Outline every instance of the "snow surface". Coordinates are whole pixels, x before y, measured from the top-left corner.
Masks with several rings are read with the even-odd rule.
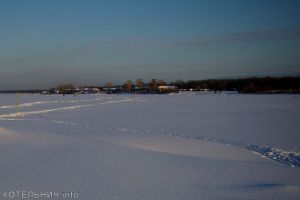
[[[300,140],[300,95],[257,95],[186,93],[172,95],[81,95],[77,96],[45,95],[20,95],[19,112],[16,117],[15,94],[0,94],[0,199],[10,199],[2,195],[9,191],[60,192],[76,192],[80,196],[76,199],[91,200],[104,199],[109,200],[162,199],[297,199],[300,195],[300,166],[299,162]],[[55,199],[66,199],[61,196]]]

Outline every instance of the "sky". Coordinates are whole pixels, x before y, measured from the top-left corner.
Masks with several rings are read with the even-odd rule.
[[[152,78],[163,79],[167,81],[179,79],[187,81],[214,78],[232,78],[254,76],[293,76],[300,75],[300,0],[106,0],[28,0],[24,1],[0,0],[0,90],[15,89],[41,89],[54,87],[59,84],[72,83],[78,86],[83,85],[101,85],[107,82],[118,84],[122,83],[129,79],[134,81],[140,78],[147,82]]]

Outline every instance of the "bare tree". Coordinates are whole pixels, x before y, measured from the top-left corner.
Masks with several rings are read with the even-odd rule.
[[[166,82],[164,80],[160,79],[158,80],[157,80],[156,84],[157,82],[157,86],[165,86],[166,84]]]
[[[60,84],[62,85],[58,85],[57,88],[59,91],[59,93],[63,94],[70,93],[74,93],[75,87],[73,84]]]
[[[123,88],[128,92],[129,92],[133,89],[132,88],[133,85],[131,80],[127,80],[127,82],[123,84]]]
[[[157,79],[151,79],[149,83],[149,87],[150,91],[156,91],[157,89]]]
[[[185,87],[186,83],[183,81],[179,79],[177,79],[174,84],[176,86],[180,89],[183,89]]]
[[[143,89],[144,87],[144,81],[143,83],[142,79],[137,79],[136,82],[136,87],[138,87],[138,89]]]
[[[108,88],[112,88],[113,86],[114,85],[110,82],[105,83],[105,86],[103,87]]]

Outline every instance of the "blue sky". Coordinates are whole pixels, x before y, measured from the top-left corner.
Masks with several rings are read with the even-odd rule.
[[[272,75],[276,76],[293,75],[300,75],[300,1],[296,0],[206,0],[118,0],[103,1],[81,0],[32,0],[20,1],[0,0],[0,89],[29,89],[48,88],[63,83],[74,83],[78,85],[100,85],[106,82],[122,83],[128,79],[134,80],[140,78],[146,81],[152,78],[160,78],[168,81],[179,79],[185,80],[196,79],[239,77]]]

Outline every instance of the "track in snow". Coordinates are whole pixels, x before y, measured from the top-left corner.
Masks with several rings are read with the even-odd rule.
[[[36,111],[18,112],[18,118],[15,118],[17,113],[12,113],[0,115],[0,120],[21,120],[44,121],[53,123],[64,124],[74,126],[82,126],[88,128],[100,128],[106,130],[115,130],[123,133],[146,134],[164,135],[165,136],[180,137],[188,139],[195,139],[204,141],[215,142],[240,148],[242,148],[260,155],[260,156],[268,158],[273,160],[279,163],[293,167],[300,167],[300,152],[292,151],[288,151],[278,148],[248,144],[241,143],[225,139],[213,137],[199,136],[192,136],[187,134],[177,133],[174,131],[164,131],[144,130],[132,129],[116,127],[108,127],[90,124],[81,125],[73,122],[69,122],[56,120],[51,120],[41,116],[37,118],[26,119],[25,116],[42,114],[50,112],[60,111],[65,110],[72,110],[79,109],[85,107],[91,107],[97,105],[95,104],[81,104],[83,105],[70,106],[58,108],[40,110]],[[56,101],[42,101],[20,104],[20,107],[28,107],[39,104],[53,103],[70,102],[78,102],[99,101],[110,97],[104,97],[88,100],[78,100]],[[132,101],[145,101],[145,99],[135,98],[126,98],[128,99],[105,101],[98,104],[110,104],[127,102]],[[14,106],[9,105],[7,106],[1,106],[0,108],[14,108]]]
[[[282,149],[265,146],[262,146],[250,144],[246,144],[233,141],[225,139],[213,137],[199,136],[193,136],[187,135],[180,133],[176,133],[176,131],[170,132],[149,130],[149,129],[144,130],[138,129],[132,129],[117,127],[108,127],[90,124],[80,124],[68,121],[51,120],[41,116],[36,119],[16,118],[12,118],[0,119],[1,120],[25,120],[43,122],[47,122],[59,124],[63,124],[73,126],[80,126],[86,128],[98,128],[109,131],[117,131],[123,134],[147,134],[160,135],[172,137],[178,137],[186,139],[192,139],[210,142],[218,143],[235,147],[245,149],[266,158],[270,159],[279,163],[285,165],[292,167],[300,167],[300,152],[291,151],[287,151]],[[117,102],[112,102],[115,103]]]

